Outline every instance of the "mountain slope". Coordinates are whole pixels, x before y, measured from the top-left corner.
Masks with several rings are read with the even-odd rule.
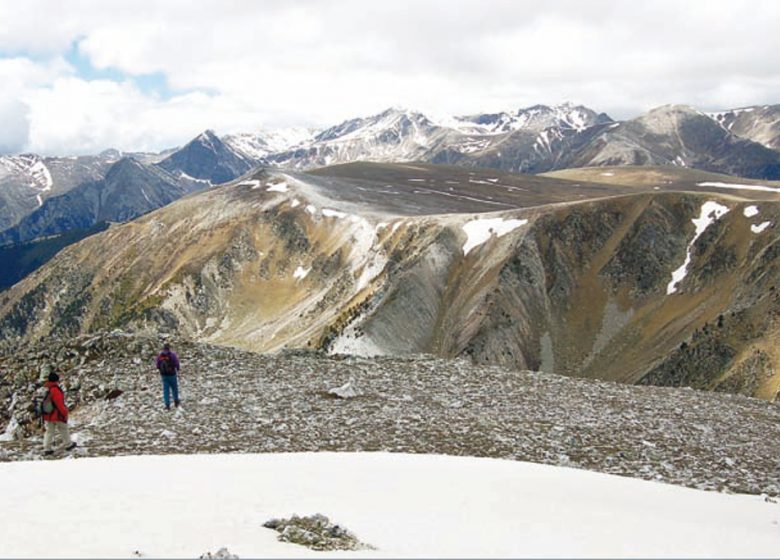
[[[110,155],[91,156],[68,158],[46,158],[33,154],[25,154],[16,156],[0,156],[0,232],[12,226],[41,206],[47,198],[62,194],[85,182],[99,180],[114,161]]]
[[[108,223],[99,223],[89,229],[83,230],[79,229],[70,230],[65,233],[34,241],[12,245],[0,246],[0,261],[3,265],[0,269],[0,291],[4,290],[17,282],[47,262],[62,249],[90,235],[104,230],[108,227]]]
[[[258,162],[263,161],[268,155],[286,151],[293,147],[313,141],[315,134],[312,130],[296,128],[269,131],[263,131],[255,133],[246,133],[228,134],[220,138],[228,147],[248,160]]]
[[[780,105],[765,105],[740,108],[708,114],[727,130],[736,135],[753,141],[775,150],[780,150]]]
[[[599,140],[596,151],[585,165],[677,165],[740,176],[763,178],[780,178],[780,154],[757,143],[737,137],[719,125],[706,115],[686,106],[662,106],[636,119],[625,122],[607,131]]]
[[[536,177],[514,177],[494,172],[432,166],[363,164],[325,169],[310,175],[265,171],[247,179],[186,198],[128,224],[84,240],[8,291],[0,304],[0,332],[6,338],[28,340],[115,328],[155,332],[161,329],[192,338],[264,351],[304,347],[368,355],[428,352],[447,357],[467,356],[477,363],[636,383],[654,383],[733,391],[775,400],[780,389],[778,345],[780,299],[774,289],[780,267],[776,228],[780,215],[777,192],[749,191],[751,200],[705,187],[699,192],[680,192],[677,187],[596,185]]]
[[[42,237],[64,233],[73,230],[88,229],[101,222],[124,222],[164,205],[204,185],[185,179],[178,179],[155,167],[143,164],[130,158],[124,158],[111,166],[103,179],[85,183],[61,195],[49,198],[36,210],[22,220],[14,227],[0,233],[0,245],[21,243]]]

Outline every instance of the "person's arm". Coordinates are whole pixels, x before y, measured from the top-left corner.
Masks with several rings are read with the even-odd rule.
[[[171,352],[172,360],[173,358],[174,368],[177,373],[179,373],[180,369],[180,363],[178,357],[178,356],[175,352]]]
[[[50,391],[51,398],[52,402],[58,411],[64,422],[67,422],[68,418],[68,410],[65,404],[64,399],[64,394],[61,388],[57,387],[53,387]]]
[[[156,357],[155,361],[156,367],[158,370],[159,372],[160,366],[160,362],[161,362],[159,353]]]

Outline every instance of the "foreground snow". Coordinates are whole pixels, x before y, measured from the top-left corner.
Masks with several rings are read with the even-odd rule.
[[[0,464],[0,557],[128,557],[138,550],[143,556],[191,558],[224,547],[241,557],[438,557],[447,556],[472,557],[666,557],[772,557],[780,548],[780,506],[755,496],[727,495],[590,472],[511,461],[441,456],[377,453],[304,453],[296,454],[140,456]],[[373,551],[323,553],[276,541],[277,533],[261,526],[269,518],[320,512],[354,532],[359,539],[378,548]]]

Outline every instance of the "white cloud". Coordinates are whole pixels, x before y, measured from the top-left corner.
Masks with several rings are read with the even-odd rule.
[[[222,132],[289,125],[329,125],[345,118],[375,112],[393,104],[438,113],[469,113],[572,100],[625,119],[662,103],[690,103],[706,110],[757,103],[776,103],[780,84],[780,2],[757,0],[747,4],[723,1],[674,2],[663,0],[647,3],[612,1],[424,1],[362,2],[351,0],[324,2],[283,1],[266,2],[202,0],[195,5],[185,1],[119,3],[77,0],[62,2],[0,0],[0,52],[23,53],[11,61],[0,58],[0,108],[29,107],[30,149],[53,153],[63,149],[82,152],[113,146],[125,149],[150,149],[179,144],[205,127]],[[128,78],[120,83],[86,82],[62,58],[74,44],[95,68],[121,70]],[[175,97],[162,99],[134,87],[132,76],[162,72]],[[0,133],[0,146],[18,145],[23,134]],[[22,130],[26,121],[18,118],[13,130]]]
[[[223,96],[211,96],[201,93],[191,93],[164,100],[144,95],[130,82],[119,83],[106,80],[87,81],[75,78],[65,78],[29,94],[30,116],[29,150],[39,153],[94,153],[111,146],[125,151],[150,150],[177,145],[212,125],[215,114],[226,127],[235,128],[246,125],[252,128],[259,124],[250,111],[240,111],[235,102]]]

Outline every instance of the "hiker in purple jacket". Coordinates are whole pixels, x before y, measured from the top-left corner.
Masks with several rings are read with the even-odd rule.
[[[156,366],[161,375],[163,387],[163,392],[164,402],[166,410],[170,410],[170,403],[171,391],[173,394],[173,400],[176,407],[180,406],[180,401],[178,391],[178,382],[177,375],[180,370],[180,365],[178,357],[176,353],[172,351],[169,344],[165,343],[161,352],[156,359]]]

